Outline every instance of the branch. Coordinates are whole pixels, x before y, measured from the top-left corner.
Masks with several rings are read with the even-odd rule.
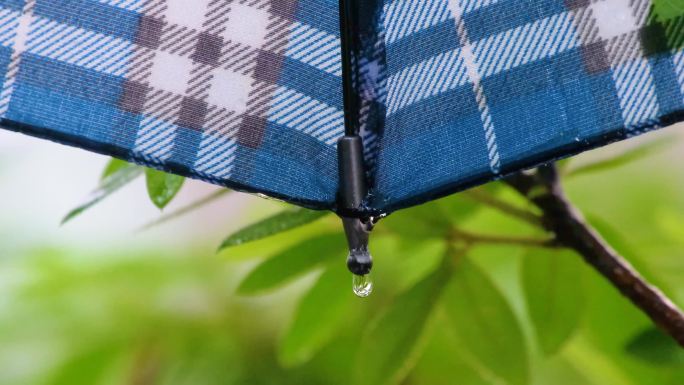
[[[526,210],[516,207],[485,192],[477,189],[466,191],[465,193],[473,200],[498,210],[505,214],[528,223],[536,227],[541,226],[541,219],[536,215]]]
[[[459,240],[469,244],[483,243],[488,244],[511,245],[516,245],[546,248],[555,248],[560,247],[554,238],[549,239],[525,237],[521,237],[473,233],[457,228],[451,228],[449,235],[450,240],[455,241]]]
[[[232,191],[226,188],[222,188],[205,197],[180,208],[175,211],[163,215],[139,228],[138,231],[143,231],[170,221],[176,219],[197,209],[218,199]]]
[[[670,299],[657,288],[651,285],[588,224],[581,214],[569,201],[565,195],[555,166],[548,165],[539,168],[536,174],[520,173],[508,178],[506,182],[542,210],[543,214],[542,223],[547,230],[553,233],[560,244],[576,251],[592,266],[615,286],[628,299],[650,317],[652,321],[673,338],[680,346],[684,347],[684,314]]]

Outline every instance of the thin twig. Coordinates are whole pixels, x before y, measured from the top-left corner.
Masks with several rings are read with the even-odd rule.
[[[475,233],[456,228],[452,228],[450,231],[449,238],[452,241],[461,241],[467,244],[474,244],[478,243],[495,244],[518,245],[526,246],[554,248],[558,246],[554,239],[548,239],[525,237],[519,237],[499,235],[485,234]]]
[[[147,230],[153,227],[178,218],[196,209],[214,201],[232,191],[228,189],[220,189],[209,195],[167,214],[161,216],[155,220],[150,222],[139,228],[139,231]]]
[[[540,217],[531,212],[514,206],[487,193],[477,189],[473,189],[465,192],[470,198],[478,202],[498,210],[505,214],[526,222],[536,227],[540,227],[542,225]]]
[[[652,321],[673,338],[680,345],[684,348],[684,313],[663,293],[657,288],[651,285],[588,224],[581,214],[566,197],[561,185],[556,166],[547,165],[539,168],[536,174],[519,173],[507,179],[507,183],[542,210],[544,227],[555,235],[559,243],[578,252],[592,266],[615,286],[628,299],[650,317]]]

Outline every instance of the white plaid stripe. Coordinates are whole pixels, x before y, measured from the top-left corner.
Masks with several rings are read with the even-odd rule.
[[[461,51],[468,76],[473,85],[473,89],[480,113],[481,120],[483,124],[485,139],[487,146],[490,170],[495,174],[499,173],[501,165],[501,160],[497,143],[495,129],[486,96],[481,83],[482,77],[468,34],[463,17],[463,10],[457,0],[449,0],[449,8],[454,17],[461,46]]]
[[[601,42],[605,44],[606,55],[612,70],[612,76],[618,96],[624,123],[627,128],[636,128],[645,122],[656,118],[659,110],[655,85],[648,60],[643,58],[643,53],[638,33],[645,24],[651,0],[593,0],[591,5],[585,9],[578,10],[575,22],[578,34],[583,40],[583,44]]]
[[[284,87],[278,87],[273,94],[269,109],[266,115],[269,121],[297,130],[311,136],[328,145],[334,146],[338,138],[343,135],[344,119],[344,112],[310,97]],[[290,27],[288,43],[284,55],[290,58],[312,66],[322,71],[341,78],[342,72],[340,57],[340,42],[339,38],[301,23],[293,23]]]
[[[389,78],[387,108],[390,115],[421,100],[449,90],[475,78],[485,78],[539,60],[553,56],[581,45],[604,41],[607,57],[614,71],[613,77],[626,125],[631,126],[656,117],[658,109],[655,87],[648,64],[643,57],[638,32],[645,24],[650,4],[650,0],[593,0],[588,7],[562,13],[508,30],[475,42],[469,41],[462,21],[458,20],[463,13],[493,4],[489,1],[438,0],[417,8],[417,3],[400,0],[386,5],[388,42],[399,39],[441,21],[455,17],[463,48],[430,58],[403,70]],[[468,49],[472,49],[472,59],[477,62],[469,67],[467,61],[456,59],[464,56]],[[438,9],[448,2],[452,12],[445,15]],[[453,67],[465,66],[470,76],[465,79],[462,75],[465,69]],[[482,109],[486,107],[482,94],[478,99]],[[482,122],[492,122],[486,113]],[[445,71],[449,73],[448,77],[444,76]]]
[[[170,157],[173,149],[173,143],[177,134],[178,127],[167,120],[156,118],[151,116],[147,116],[142,119],[140,126],[141,128],[136,139],[135,150],[148,161],[152,163],[160,163]]]
[[[17,33],[18,21],[21,13],[10,9],[0,8],[0,45],[4,47],[11,47]]]
[[[120,8],[131,11],[140,12],[144,9],[145,3],[149,0],[95,0],[106,5]]]
[[[151,48],[129,41],[29,14],[24,15],[23,20],[30,20],[30,28],[25,28],[27,42],[21,46],[33,54],[115,76],[120,76],[150,87],[141,112],[144,117],[141,121],[136,141],[135,153],[157,163],[167,160],[171,154],[183,97],[188,96],[207,102],[208,122],[214,124],[206,130],[201,147],[212,149],[212,142],[224,135],[235,135],[241,122],[240,115],[247,111],[309,134],[332,146],[342,133],[342,111],[301,95],[293,95],[292,104],[305,106],[306,111],[291,109],[291,116],[281,109],[283,92],[271,102],[268,95],[276,89],[252,78],[260,48],[276,52],[341,78],[339,55],[340,45],[337,37],[300,23],[279,21],[268,12],[271,2],[264,0],[205,0],[189,3],[184,0],[95,0],[103,4],[139,13],[165,22],[159,47]],[[205,31],[222,34],[226,39],[217,69],[197,64],[190,58],[200,34]],[[16,39],[16,29],[7,26],[22,19],[18,12],[0,9],[0,44],[12,44]],[[11,94],[13,81],[11,76],[4,90],[5,110]],[[204,155],[212,152],[200,150],[197,162],[199,166],[207,162]],[[265,39],[269,27],[279,33],[276,38]],[[286,33],[281,33],[283,25],[287,26]],[[262,31],[254,30],[259,25]],[[15,58],[20,60],[20,51]]]
[[[33,54],[115,76],[123,76],[129,71],[130,59],[134,49],[134,44],[129,41],[83,29],[74,26],[62,24],[42,17],[35,17],[31,26],[26,51]]]
[[[271,122],[294,129],[309,135],[328,145],[334,145],[343,132],[343,112],[310,97],[286,88],[255,81],[252,85],[246,109],[253,116],[260,116]],[[269,17],[268,33],[270,37],[264,41],[261,49],[280,54],[341,78],[341,64],[339,59],[340,43],[337,37],[303,24]],[[220,172],[220,177],[227,177],[226,170],[233,169],[229,163],[235,158],[236,142],[231,139],[226,139],[226,135],[217,136],[214,129],[205,133],[195,167],[207,173]],[[248,67],[253,66],[256,56],[246,52],[242,59]],[[233,118],[233,124],[221,130],[234,133],[240,120]],[[231,57],[232,62],[225,67],[246,67]],[[244,90],[235,90],[234,95],[246,94]],[[217,163],[216,156],[219,152],[224,159]],[[249,74],[251,68],[242,73]],[[246,44],[254,42],[242,41]],[[243,17],[246,21],[251,18]]]
[[[180,26],[191,28],[195,30],[202,30],[206,18],[208,13],[210,0],[195,0],[191,1],[185,0],[165,0],[165,8],[164,17],[169,23]]]
[[[21,61],[22,55],[26,48],[30,27],[33,17],[33,10],[35,6],[35,0],[27,0],[23,8],[21,14],[14,12],[9,12],[5,14],[2,20],[2,27],[4,32],[2,33],[4,45],[12,48],[12,53],[9,65],[3,83],[2,89],[0,93],[0,117],[5,117],[7,113],[12,95],[15,88],[16,79]],[[16,19],[7,19],[11,16]]]
[[[215,171],[209,163],[213,160],[215,143],[234,142],[233,138],[223,139],[222,135],[234,135],[241,121],[240,114],[247,111],[248,96],[256,82],[251,77],[259,49],[265,44],[264,38],[270,17],[264,10],[264,2],[251,2],[254,8],[243,1],[235,3],[217,0],[204,0],[200,3],[188,3],[183,0],[162,0],[148,6],[147,14],[166,22],[158,50],[140,48],[139,59],[134,71],[145,69],[136,75],[131,74],[130,78],[148,83],[155,95],[163,90],[179,97],[172,104],[154,103],[154,98],[147,99],[143,114],[158,118],[142,121],[134,150],[141,155],[162,162],[172,155],[173,143],[179,127],[174,122],[182,111],[183,97],[191,97],[199,102],[207,102],[207,120],[213,117],[215,126],[204,133],[197,156],[196,166],[202,173]],[[241,30],[241,36],[230,36],[221,46],[216,65],[207,65],[191,58],[202,33],[206,32],[214,35],[234,33],[245,19],[253,24],[249,34]],[[225,164],[222,173],[232,168],[229,164]],[[170,123],[159,126],[156,119]],[[262,17],[262,21],[254,20],[255,15]],[[149,143],[165,143],[163,147]],[[153,64],[143,66],[140,62]],[[260,25],[261,32],[255,28]],[[226,157],[232,162],[233,157]],[[222,178],[230,176],[222,174]]]
[[[384,9],[386,32],[386,42],[389,44],[415,33],[454,18],[449,9],[450,5],[448,0],[423,0],[419,1],[411,0],[396,0],[385,4]],[[458,0],[459,7],[463,15],[497,3],[501,0]]]
[[[644,122],[657,117],[658,111],[658,103],[650,66],[647,59],[637,59],[619,65],[613,68],[613,76],[617,89],[617,93],[619,97],[624,122],[627,128],[633,128]]]
[[[266,36],[273,25],[270,16],[264,9],[265,5],[256,0],[249,3],[243,1],[238,4],[219,3],[214,0],[207,15],[214,30],[220,32],[226,41],[234,43],[223,50],[231,52],[220,61],[221,67],[212,71],[209,82],[197,82],[207,84],[206,97],[211,105],[208,120],[214,120],[211,125],[212,129],[204,131],[194,167],[206,176],[218,178],[228,178],[233,173],[237,142],[234,137],[241,122],[241,114],[250,110],[250,104],[255,102],[248,96],[262,85],[252,79],[259,49],[265,48],[268,43]]]
[[[344,124],[344,116],[343,112],[335,108],[329,106],[315,99],[284,87],[279,87],[274,94],[272,101],[271,108],[268,114],[269,120],[274,122],[297,130],[307,134],[329,145],[334,145],[341,134],[340,129]]]
[[[177,115],[180,109],[180,97],[171,93],[152,89],[152,95],[147,95],[141,110],[145,114],[141,120],[133,152],[154,164],[160,164],[171,157],[174,143],[178,128],[173,122],[173,118]],[[129,79],[146,85],[155,72],[154,68],[157,51],[136,44],[130,67],[125,76]],[[166,4],[162,1],[146,1],[141,13],[148,17],[161,18],[166,9]]]
[[[493,5],[499,2],[501,0],[459,0],[463,13],[466,14],[488,6]]]
[[[341,62],[339,57],[341,48],[339,38],[323,31],[321,31],[304,24],[297,22],[293,24],[291,32],[291,38],[285,53],[287,57],[294,59],[341,78],[342,74]]]
[[[423,0],[419,1],[411,0],[398,0],[385,5],[386,42],[389,44],[407,36],[442,22],[448,21],[451,16],[449,12],[448,3],[443,0]]]
[[[637,20],[631,7],[630,0],[600,0],[593,3],[590,7],[600,35],[603,40],[609,40],[636,30],[642,24]]]
[[[386,13],[382,11],[379,16],[377,34],[372,54],[368,57],[362,57],[359,61],[361,84],[359,95],[361,102],[359,114],[359,120],[360,134],[364,142],[365,158],[368,172],[373,176],[376,171],[376,161],[380,145],[380,137],[379,133],[384,116],[379,122],[376,116],[381,114],[379,105],[386,106],[386,100],[388,83],[386,59],[386,33],[384,29]]]
[[[675,71],[677,75],[683,102],[684,100],[684,50],[674,54],[673,59],[674,64],[675,68]]]
[[[518,27],[484,39],[474,43],[473,51],[480,68],[483,77],[487,77],[525,64],[555,55],[572,48],[577,47],[580,43],[574,29],[571,14],[566,12]]]
[[[231,175],[234,167],[234,162],[236,158],[235,153],[238,144],[234,138],[220,135],[216,136],[211,134],[205,134],[198,156],[201,161],[196,162],[195,166],[200,173],[218,178],[226,178]]]
[[[339,55],[340,45],[337,37],[303,24],[283,19],[268,12],[273,3],[269,0],[205,0],[189,3],[184,0],[96,0],[104,4],[138,12],[161,25],[159,46],[150,46],[144,42],[129,42],[44,19],[36,21],[32,34],[45,37],[36,40],[31,47],[32,53],[118,76],[147,88],[147,93],[140,111],[144,118],[140,124],[133,153],[153,163],[164,163],[172,154],[186,98],[190,97],[200,103],[206,103],[206,115],[197,117],[204,120],[203,135],[194,166],[208,178],[227,178],[232,167],[237,134],[245,112],[304,132],[331,146],[343,132],[342,111],[297,93],[289,100],[283,100],[284,91],[274,95],[278,87],[255,79],[256,63],[262,50],[285,56],[336,76],[342,76]],[[205,33],[224,38],[217,64],[202,63],[192,56],[198,48],[199,41]],[[218,152],[224,155],[220,166],[214,161]],[[286,101],[296,108],[281,108]]]
[[[480,43],[471,43],[463,18],[465,10],[472,10],[490,3],[473,1],[464,5],[457,0],[431,0],[417,16],[415,16],[417,2],[401,0],[393,2],[385,8],[386,15],[385,24],[387,31],[387,44],[446,20],[451,20],[455,23],[461,48],[441,54],[404,69],[387,79],[387,114],[391,115],[406,107],[425,99],[448,91],[468,83],[472,84],[482,123],[492,172],[498,175],[501,165],[501,161],[492,118],[482,84],[483,69],[477,59],[475,50],[489,48],[494,44],[501,44],[501,38],[510,38],[511,33],[495,36]],[[515,58],[515,52],[525,52],[527,45],[519,41],[509,46],[510,58]],[[485,75],[492,75],[494,66],[484,66]],[[556,24],[567,25],[568,21]],[[553,52],[553,46],[548,51]],[[538,57],[540,53],[531,56]]]
[[[445,92],[463,85],[470,81],[464,61],[461,55],[461,49],[457,49],[439,55],[407,68],[388,78],[387,114],[390,115],[407,106],[432,96]]]
[[[566,12],[518,27],[469,44],[474,58],[477,62],[478,78],[491,76],[504,71],[535,61],[552,56],[576,47],[581,43],[574,28],[572,14]],[[389,77],[388,82],[388,114],[392,114],[403,108],[427,98],[450,90],[466,83],[469,78],[461,76],[467,71],[461,58],[463,49],[457,49],[428,59],[405,69]],[[448,13],[448,19],[454,19],[453,13]],[[456,24],[462,24],[461,20]]]

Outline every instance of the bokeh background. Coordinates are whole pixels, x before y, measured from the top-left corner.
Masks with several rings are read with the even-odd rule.
[[[479,246],[466,256],[485,273],[514,316],[512,325],[493,325],[496,330],[522,334],[522,340],[501,338],[500,344],[516,343],[491,359],[519,368],[502,377],[463,352],[444,303],[431,311],[419,342],[401,368],[363,366],[378,361],[358,354],[389,354],[382,347],[359,349],[367,341],[383,345],[383,339],[373,340],[367,328],[405,291],[438,267],[442,248],[429,234],[421,233],[419,221],[429,224],[434,206],[396,214],[386,227],[381,223],[371,245],[376,258],[376,291],[369,299],[356,299],[351,292],[351,278],[344,275],[344,243],[339,243],[339,258],[320,257],[334,262],[325,274],[343,278],[328,287],[330,294],[321,289],[310,327],[317,332],[298,340],[293,329],[300,311],[322,269],[314,267],[267,290],[246,294],[237,289],[246,275],[267,258],[311,235],[337,231],[337,222],[331,217],[274,238],[216,253],[217,247],[228,234],[250,223],[284,209],[284,204],[233,192],[174,221],[141,231],[141,227],[160,216],[160,211],[148,199],[142,177],[62,227],[59,220],[95,187],[108,158],[8,132],[0,132],[0,384],[346,384],[365,381],[411,384],[594,384],[599,385],[684,384],[684,357],[674,344],[653,330],[648,320],[589,268],[578,262],[570,278],[559,275],[579,292],[565,317],[577,320],[552,355],[545,352],[530,312],[523,264],[531,251],[517,246]],[[571,198],[603,233],[646,277],[659,286],[680,306],[684,304],[684,138],[680,125],[579,156],[569,163],[574,168],[616,156],[653,141],[663,142],[654,153],[631,162],[568,177],[564,182]],[[496,234],[535,235],[527,226],[485,207],[458,221],[459,228]],[[164,211],[170,212],[217,190],[215,186],[188,180],[176,199]],[[513,193],[499,187],[495,193],[525,207]],[[410,319],[424,309],[414,305],[397,319]],[[466,320],[480,316],[463,306],[456,316]],[[330,253],[329,247],[302,249],[305,254]],[[481,322],[511,322],[496,318],[496,309]]]

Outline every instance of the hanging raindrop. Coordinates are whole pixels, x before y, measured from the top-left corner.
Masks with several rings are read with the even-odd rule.
[[[367,297],[372,293],[373,285],[369,275],[372,269],[373,261],[368,249],[368,241],[370,232],[372,229],[372,221],[365,222],[357,218],[343,218],[343,222],[348,243],[349,248],[349,252],[346,263],[349,270],[353,275],[353,290],[356,295],[360,297]]]
[[[370,274],[364,275],[353,275],[353,291],[356,296],[363,298],[368,297],[372,293],[373,289],[373,283]]]
[[[368,297],[371,293],[373,289],[373,285],[370,274],[372,266],[372,258],[366,249],[364,247],[360,249],[352,250],[349,255],[347,261],[347,265],[353,276],[353,292],[359,297]]]

